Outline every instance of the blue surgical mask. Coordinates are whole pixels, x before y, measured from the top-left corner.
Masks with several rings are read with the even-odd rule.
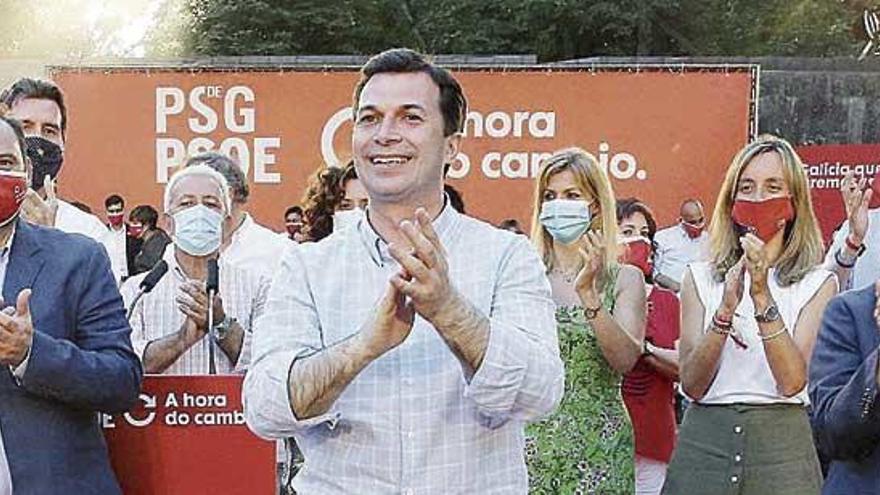
[[[333,217],[333,231],[336,232],[357,224],[361,219],[365,218],[365,211],[357,207],[350,210],[342,210],[334,212]]]
[[[221,244],[223,215],[217,211],[200,204],[179,211],[172,215],[174,222],[174,231],[173,240],[176,246],[188,254],[195,256],[205,256],[218,250]]]
[[[571,244],[581,237],[589,228],[591,221],[591,215],[588,202],[581,200],[557,199],[543,202],[541,208],[539,220],[554,240],[563,244]]]

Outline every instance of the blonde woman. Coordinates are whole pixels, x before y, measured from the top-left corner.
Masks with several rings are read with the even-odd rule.
[[[619,264],[615,199],[607,176],[592,157],[580,149],[570,148],[555,153],[544,162],[537,178],[532,238],[545,264],[558,310],[560,349],[566,364],[566,392],[557,413],[543,423],[534,425],[530,431],[529,467],[534,492],[571,493],[579,489],[587,493],[632,493],[634,482],[632,429],[620,395],[621,375],[632,369],[641,354],[645,323],[646,298],[643,274],[633,266]]]
[[[685,392],[693,401],[680,430],[678,446],[671,462],[663,494],[721,493],[791,495],[819,494],[821,486],[821,475],[806,411],[807,367],[825,305],[838,290],[835,275],[821,267],[823,247],[801,161],[787,141],[765,135],[742,149],[730,165],[717,200],[710,228],[711,261],[691,265],[682,284],[681,382]]]

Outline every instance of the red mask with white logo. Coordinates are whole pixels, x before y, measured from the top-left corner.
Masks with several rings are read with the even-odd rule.
[[[783,196],[762,201],[754,201],[736,200],[734,203],[731,216],[735,223],[753,233],[765,243],[772,239],[778,231],[785,227],[786,223],[794,219],[794,210],[790,196]]]
[[[652,245],[649,239],[642,237],[632,237],[619,240],[624,246],[624,250],[620,260],[623,263],[632,265],[638,268],[642,271],[646,278],[651,276],[653,271],[653,263],[651,258],[652,252]]]
[[[28,185],[27,174],[23,172],[0,171],[0,226],[4,226],[17,217],[28,189]]]
[[[115,214],[107,214],[108,221],[110,225],[116,228],[120,227],[123,223],[124,219],[124,214],[120,212]]]

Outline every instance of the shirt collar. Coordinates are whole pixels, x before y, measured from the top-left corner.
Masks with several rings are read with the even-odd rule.
[[[388,244],[375,230],[369,220],[369,206],[366,215],[357,223],[356,228],[359,237],[374,263],[382,268],[387,263],[394,261],[388,250]],[[461,214],[451,207],[448,197],[444,193],[444,204],[439,215],[431,222],[441,242],[447,246],[455,226],[459,221]]]
[[[232,233],[232,239],[234,240],[240,237],[245,231],[249,229],[254,222],[253,218],[251,217],[249,213],[245,213],[244,218],[236,230]]]
[[[175,245],[173,242],[169,242],[166,246],[162,258],[168,265],[169,271],[173,272],[177,278],[181,281],[189,280],[189,278],[183,271],[176,259],[175,252]],[[221,267],[221,272],[228,268],[225,264],[222,256],[218,256],[217,262]]]
[[[185,281],[187,278],[178,263],[175,256],[175,247],[173,242],[171,242],[166,245],[162,258],[167,263],[169,271],[180,281]]]

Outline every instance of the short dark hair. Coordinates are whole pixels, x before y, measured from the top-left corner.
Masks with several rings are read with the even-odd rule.
[[[86,213],[92,214],[93,213],[91,208],[86,204],[82,202],[78,201],[71,201],[70,204],[80,210]]]
[[[133,209],[129,215],[130,220],[136,220],[149,229],[155,229],[158,221],[158,213],[156,209],[149,205],[138,205]]]
[[[293,213],[297,214],[301,216],[303,215],[303,210],[299,205],[295,205],[288,208],[287,209],[284,214],[284,218],[286,219],[288,215],[292,214]]]
[[[465,206],[462,194],[456,189],[448,183],[444,183],[444,191],[448,197],[450,205],[458,212],[465,215]]]
[[[645,217],[648,229],[648,238],[652,246],[651,259],[656,260],[657,246],[654,239],[657,228],[656,220],[652,211],[648,206],[639,199],[634,197],[630,197],[617,200],[616,205],[616,215],[618,224],[636,213],[640,213]],[[645,274],[645,282],[649,284],[654,284],[653,274]]]
[[[648,237],[653,244],[654,236],[657,230],[657,224],[652,210],[643,202],[639,199],[634,197],[630,197],[617,200],[616,211],[617,222],[619,223],[637,213],[641,213],[645,217],[647,224],[649,233]]]
[[[125,203],[123,198],[117,194],[112,194],[106,198],[104,204],[106,209],[112,205],[117,204],[122,204],[123,208]]]
[[[521,234],[523,233],[520,225],[517,219],[511,218],[503,220],[499,223],[498,228],[507,230],[511,230]]]
[[[10,109],[22,99],[40,99],[53,101],[59,108],[61,116],[61,128],[62,136],[65,134],[67,125],[67,111],[62,90],[53,82],[48,80],[29,78],[25,77],[18,80],[0,94],[0,103],[4,104]]]
[[[13,131],[17,139],[20,150],[21,151],[22,159],[26,161],[28,159],[27,150],[27,146],[22,126],[16,119],[0,115],[0,120],[8,125]]]
[[[232,191],[233,201],[240,203],[246,203],[249,196],[249,188],[245,174],[237,162],[228,156],[215,151],[210,151],[199,154],[188,159],[185,164],[185,168],[196,165],[206,165],[223,175]]]
[[[365,85],[375,75],[385,73],[412,73],[423,72],[429,75],[440,91],[440,99],[439,104],[444,120],[444,136],[449,136],[462,131],[467,113],[467,100],[460,85],[450,72],[427,61],[423,55],[410,49],[404,48],[395,48],[379,53],[368,60],[361,70],[361,77],[355,89],[353,99],[353,111],[356,116],[361,94]]]

